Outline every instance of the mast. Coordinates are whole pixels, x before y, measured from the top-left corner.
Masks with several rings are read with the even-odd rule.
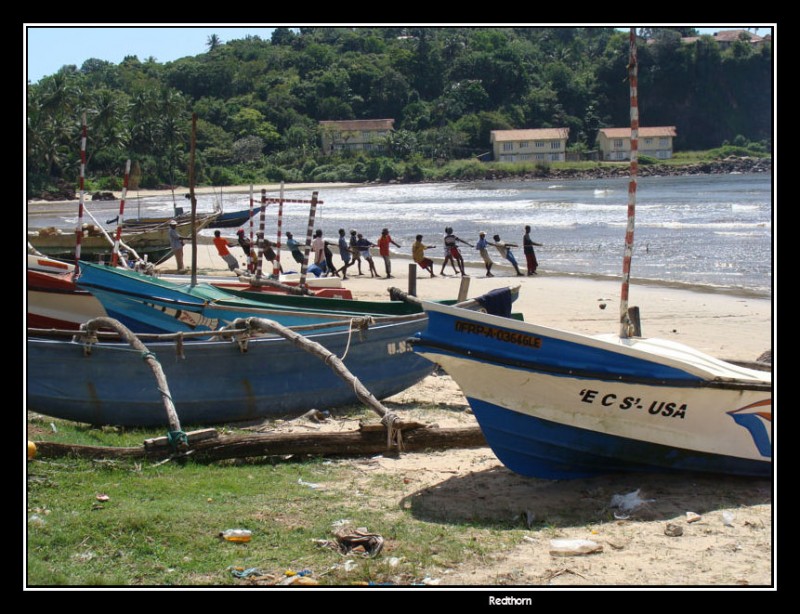
[[[195,286],[197,282],[197,241],[195,227],[196,229],[196,216],[197,202],[194,189],[195,187],[195,159],[196,137],[197,114],[193,112],[192,117],[190,152],[189,180],[189,184],[191,207],[191,236],[192,248],[191,287]]]
[[[86,118],[86,113],[83,113],[82,118],[81,146],[80,157],[79,198],[79,204],[77,225],[75,230],[76,236],[75,259],[75,264],[78,265],[81,255],[81,244],[83,233],[83,220],[85,193],[85,186],[84,182],[85,178],[86,154],[87,133]]]
[[[638,133],[639,125],[638,102],[638,74],[636,40],[636,30],[633,26],[630,30],[630,45],[628,69],[630,92],[630,115],[631,129],[630,176],[628,192],[628,203],[627,224],[623,265],[623,281],[621,290],[620,311],[620,338],[626,338],[632,336],[634,325],[629,314],[628,301],[631,261],[633,250],[635,219],[635,209],[638,171]]]
[[[124,222],[124,215],[125,201],[128,188],[131,162],[129,158],[126,162],[122,194],[121,196],[118,217],[111,263],[113,267],[117,266],[119,261],[119,257],[121,238],[122,227]]]

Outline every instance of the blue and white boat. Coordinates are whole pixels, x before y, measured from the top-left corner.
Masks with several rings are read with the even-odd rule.
[[[551,479],[579,478],[621,472],[693,471],[764,477],[772,474],[772,374],[768,372],[731,364],[671,341],[610,335],[588,336],[434,303],[423,304],[430,321],[412,342],[415,352],[440,365],[456,382],[465,394],[490,447],[505,466],[522,475]]]

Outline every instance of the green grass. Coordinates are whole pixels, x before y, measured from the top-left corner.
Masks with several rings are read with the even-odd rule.
[[[356,463],[309,458],[298,460],[253,459],[203,464],[191,462],[158,464],[148,461],[92,461],[72,458],[34,459],[28,463],[27,586],[222,586],[246,583],[231,573],[231,568],[256,568],[280,581],[286,570],[309,569],[320,584],[338,586],[372,582],[410,585],[469,560],[476,560],[519,541],[525,529],[520,525],[485,522],[474,524],[427,519],[401,503],[408,490],[400,477],[359,469]],[[56,420],[57,432],[52,432],[47,418],[38,439],[118,446],[139,445],[147,437],[162,436],[162,432],[141,430],[95,429]],[[356,567],[347,571],[344,557],[332,549],[318,546],[317,540],[333,540],[332,525],[342,519],[381,535],[386,542],[382,553],[376,558],[351,557]],[[252,540],[244,545],[222,541],[217,534],[230,527],[252,530]],[[99,502],[97,495],[108,495],[109,501]]]

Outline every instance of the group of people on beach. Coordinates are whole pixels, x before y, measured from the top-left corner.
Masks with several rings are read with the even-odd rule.
[[[478,241],[473,245],[455,235],[452,227],[446,227],[444,238],[444,258],[439,275],[444,275],[448,262],[452,267],[453,273],[465,276],[464,260],[458,244],[461,243],[478,250],[486,269],[486,277],[493,277],[492,268],[494,264],[488,250],[489,245],[495,247],[503,258],[509,261],[515,270],[518,276],[524,276],[511,249],[518,246],[518,244],[502,241],[499,234],[493,234],[493,243],[487,240],[485,231],[480,231]],[[527,272],[529,276],[537,274],[538,262],[535,252],[534,247],[543,245],[533,241],[530,235],[531,227],[526,225],[523,240],[523,251],[526,258]],[[431,277],[435,277],[433,266],[433,261],[425,256],[425,250],[436,246],[422,244],[423,235],[416,235],[416,241],[412,247],[412,256],[414,260],[420,267],[429,272]]]
[[[316,277],[335,276],[347,280],[347,270],[356,264],[359,275],[363,275],[361,262],[366,263],[371,277],[381,277],[376,268],[370,249],[377,247],[384,264],[385,278],[393,278],[392,271],[390,246],[401,247],[391,236],[388,228],[383,228],[379,239],[374,243],[352,228],[348,237],[345,229],[339,228],[337,241],[325,240],[321,229],[315,230],[311,244],[311,254],[306,271]],[[466,275],[459,243],[478,250],[485,266],[487,277],[493,277],[492,268],[494,264],[488,250],[489,246],[495,247],[501,256],[513,266],[518,276],[524,276],[512,251],[519,244],[502,241],[499,234],[494,234],[491,242],[487,240],[485,231],[480,232],[477,242],[473,245],[455,235],[452,227],[447,226],[444,235],[444,258],[439,275],[446,276],[445,269],[450,264],[454,274]],[[242,228],[237,233],[239,243],[231,243],[221,236],[220,230],[215,231],[214,243],[219,255],[234,272],[240,273],[238,260],[230,252],[230,248],[237,245],[241,247],[248,259],[247,269],[254,272],[256,265],[255,253]],[[433,260],[425,255],[425,251],[436,246],[423,244],[423,235],[418,234],[411,248],[413,261],[435,278]],[[538,266],[534,246],[543,246],[530,238],[531,226],[525,226],[522,244],[527,266],[527,276],[536,275]],[[296,263],[301,265],[305,262],[304,245],[296,240],[291,232],[286,232],[286,245]],[[271,242],[259,235],[257,243],[262,249],[265,259],[271,262],[274,268],[283,272]],[[332,247],[337,250],[342,264],[337,268],[333,261]]]

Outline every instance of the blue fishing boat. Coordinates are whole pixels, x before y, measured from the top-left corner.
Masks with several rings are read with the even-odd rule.
[[[186,425],[218,424],[298,415],[313,408],[325,409],[358,402],[353,385],[339,378],[325,363],[283,337],[267,335],[249,338],[244,332],[238,340],[147,341],[148,350],[156,356],[168,382],[172,400],[182,423]],[[103,341],[93,343],[29,337],[27,343],[28,376],[26,405],[28,409],[53,417],[98,425],[153,426],[168,424],[161,393],[145,360],[126,343]],[[345,366],[378,399],[398,393],[420,381],[433,371],[434,364],[410,351],[406,340],[426,327],[426,316],[420,314],[409,319],[385,319],[365,330],[352,330],[348,327],[303,333],[305,338],[319,343],[342,359]]]

